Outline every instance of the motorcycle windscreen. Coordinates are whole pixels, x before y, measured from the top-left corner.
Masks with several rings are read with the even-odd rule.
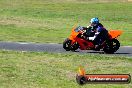
[[[73,28],[71,34],[69,38],[70,40],[74,41],[76,40],[74,40],[79,33],[80,32],[76,32],[75,29],[76,28]]]
[[[122,31],[120,30],[111,30],[110,29],[109,34],[111,37],[112,38],[116,38],[122,34]]]

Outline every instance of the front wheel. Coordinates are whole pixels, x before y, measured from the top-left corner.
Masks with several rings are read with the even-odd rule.
[[[67,38],[63,43],[63,47],[66,51],[70,51],[71,49],[70,50],[71,44],[71,40]]]
[[[104,50],[105,53],[111,54],[115,52],[119,49],[120,45],[119,41],[117,39],[114,39],[107,41],[105,46],[103,50]]]
[[[71,45],[71,50],[74,51],[78,49],[79,47],[79,45],[76,41],[75,43]]]

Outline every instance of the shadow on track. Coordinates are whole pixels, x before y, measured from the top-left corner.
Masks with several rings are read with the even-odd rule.
[[[87,53],[100,54],[107,54],[102,51],[89,51],[91,52],[88,51]],[[113,55],[131,55],[132,53],[126,53],[128,52],[124,53],[117,52],[113,53]],[[111,54],[111,55],[112,55],[112,54]]]
[[[107,54],[103,52],[86,52],[89,53],[94,53],[103,54]],[[132,53],[112,53],[115,54],[132,54]]]

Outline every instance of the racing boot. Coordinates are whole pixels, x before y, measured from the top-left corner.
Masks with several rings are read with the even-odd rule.
[[[100,51],[101,45],[95,45],[95,51]]]

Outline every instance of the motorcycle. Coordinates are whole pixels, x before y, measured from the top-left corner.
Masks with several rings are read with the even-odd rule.
[[[67,51],[74,51],[78,49],[83,50],[95,50],[95,46],[93,41],[89,40],[87,40],[83,37],[82,33],[83,35],[84,30],[79,26],[80,27],[73,27],[71,33],[71,34],[63,43],[63,48]],[[117,38],[122,34],[122,31],[120,30],[109,30],[108,35],[108,39],[106,40],[102,43],[100,48],[99,51],[101,50],[105,52],[106,53],[111,54],[115,52],[119,49],[120,45],[120,43]]]

